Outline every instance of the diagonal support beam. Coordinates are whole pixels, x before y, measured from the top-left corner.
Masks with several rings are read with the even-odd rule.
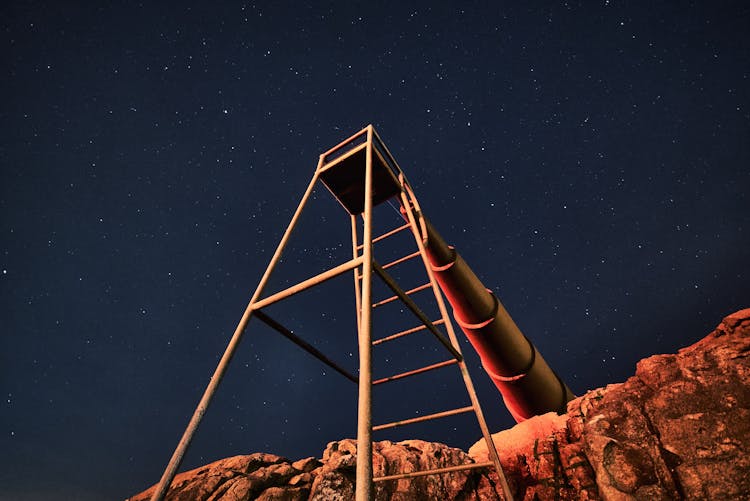
[[[322,353],[313,346],[298,336],[278,322],[260,310],[255,311],[255,316],[283,336],[325,364],[351,381],[358,384],[358,378],[347,371]]]

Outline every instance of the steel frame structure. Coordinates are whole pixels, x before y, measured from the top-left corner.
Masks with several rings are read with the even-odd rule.
[[[513,500],[505,477],[443,298],[425,250],[427,231],[419,204],[405,175],[371,124],[319,156],[316,170],[232,336],[225,351],[152,496],[151,501],[159,501],[164,498],[191,441],[224,375],[250,320],[254,316],[350,380],[358,384],[358,422],[357,426],[356,501],[370,501],[373,497],[373,483],[478,468],[494,468],[497,472],[504,499]],[[467,412],[474,412],[489,452],[490,461],[423,471],[373,477],[372,447],[372,432]],[[353,272],[357,316],[359,363],[359,377],[351,374],[261,310],[275,303],[347,272]],[[325,185],[350,214],[352,241],[352,259],[269,296],[262,297],[270,276],[276,267],[304,208],[319,180]],[[470,402],[468,406],[390,423],[372,426],[372,387],[452,365],[458,365]],[[423,330],[429,331],[451,356],[450,360],[372,381],[372,347]],[[420,325],[376,340],[372,336],[372,309],[399,299],[420,320]],[[405,230],[411,230],[418,250],[385,265],[378,264],[373,255],[373,244]],[[407,223],[380,236],[373,237],[373,205],[396,198]],[[414,289],[403,291],[386,269],[421,256],[429,282]],[[432,322],[411,298],[409,294],[431,288],[441,317]],[[375,304],[372,299],[373,275],[380,278],[393,292],[393,296]],[[362,242],[358,241],[357,219],[360,215],[363,223]],[[439,325],[444,327],[448,337],[438,330]]]

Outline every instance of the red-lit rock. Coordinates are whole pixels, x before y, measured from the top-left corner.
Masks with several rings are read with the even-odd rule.
[[[674,355],[657,355],[639,361],[635,376],[622,383],[595,390],[569,403],[567,416],[543,415],[494,435],[510,485],[518,499],[594,499],[617,500],[642,499],[750,499],[750,339],[750,308],[729,316],[706,338]],[[469,450],[470,455],[480,461],[488,457],[482,441]]]
[[[507,480],[516,500],[593,500],[750,499],[750,308],[729,316],[706,338],[674,355],[655,355],[639,362],[634,376],[623,382],[592,391],[570,402],[567,415],[559,416],[552,413],[535,417],[494,435]],[[349,500],[354,498],[356,442],[349,439],[329,444],[320,461],[310,458],[292,463],[271,453],[229,458],[177,476],[166,499],[228,501],[253,499],[295,501]],[[484,469],[376,483],[376,501],[434,500],[501,500],[495,471]],[[487,451],[483,441],[472,446],[468,453],[441,444],[411,440],[398,443],[380,442],[374,444],[373,465],[375,476],[487,461]],[[130,499],[134,501],[148,500],[153,488]]]

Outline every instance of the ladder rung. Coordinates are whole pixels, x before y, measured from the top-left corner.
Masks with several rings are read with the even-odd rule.
[[[420,255],[420,251],[416,251],[416,252],[395,260],[382,266],[383,269],[387,269],[393,266],[394,266],[411,259]]]
[[[427,329],[427,326],[424,324],[420,324],[422,325],[405,330],[396,333],[383,338],[378,339],[372,342],[373,346],[375,346],[404,336]],[[437,326],[445,323],[445,320],[441,318],[432,322],[433,325]]]
[[[406,306],[423,324],[427,325],[428,329],[449,352],[458,360],[463,360],[463,357],[458,349],[452,345],[450,340],[437,330],[437,329],[416,304],[410,296],[402,291],[395,281],[374,259],[372,262],[373,270],[402,301]]]
[[[393,381],[404,378],[419,374],[458,363],[457,359],[451,359],[446,361],[445,361],[434,364],[410,371],[409,371],[373,381],[371,385],[375,385]]]
[[[473,407],[471,406],[455,409],[409,419],[373,426],[371,430],[375,431],[391,428],[414,423],[426,421],[473,411]]]
[[[421,476],[433,475],[465,470],[470,469],[477,469],[491,467],[495,466],[493,462],[483,462],[481,463],[473,463],[434,469],[430,470],[425,470],[405,473],[373,478],[373,482],[377,482],[402,479],[411,478]]]
[[[389,237],[405,229],[410,227],[410,223],[406,223],[401,226],[387,232],[379,236],[372,239],[373,244],[384,239]],[[364,244],[357,245],[358,250],[363,248]]]
[[[383,269],[387,269],[394,266],[420,255],[419,250],[413,253],[393,261],[386,264],[382,266]],[[358,280],[362,280],[362,275],[357,271],[356,277]]]
[[[424,290],[431,287],[431,283],[429,282],[427,283],[409,290],[404,292],[407,296],[417,292]],[[373,304],[372,307],[375,308],[386,304],[394,301],[399,298],[398,294],[390,297]]]

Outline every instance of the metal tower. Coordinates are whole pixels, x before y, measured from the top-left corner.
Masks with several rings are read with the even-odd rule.
[[[255,316],[346,377],[358,383],[358,402],[356,500],[365,501],[373,498],[373,483],[425,475],[437,475],[458,470],[478,468],[494,468],[498,475],[505,500],[512,499],[497,453],[485,420],[425,246],[428,236],[429,225],[423,217],[415,194],[405,175],[373,127],[369,125],[341,143],[320,155],[316,170],[213,375],[152,497],[152,501],[163,499],[202,418],[224,374],[251,317]],[[395,427],[470,412],[475,414],[492,461],[431,470],[373,477],[372,450],[372,432]],[[353,376],[266,314],[263,308],[348,272],[353,272],[359,349],[359,377]],[[263,292],[314,188],[321,181],[349,214],[352,238],[352,259],[274,294],[263,297]],[[424,416],[372,426],[372,386],[456,365],[469,397],[469,405]],[[428,331],[449,354],[448,360],[374,381],[372,375],[372,346],[398,339],[420,331]],[[419,320],[417,326],[373,340],[372,323],[373,309],[385,303],[398,300]],[[414,238],[414,247],[410,253],[388,263],[378,263],[373,252],[373,244],[403,232],[410,232]],[[395,199],[406,223],[379,236],[373,237],[373,206]],[[405,292],[387,270],[413,259],[420,259],[428,282],[422,286]],[[431,321],[410,296],[417,291],[431,289],[441,317]],[[372,290],[374,277],[382,281],[393,293],[391,297],[373,304]],[[362,221],[362,237],[360,242],[358,223],[360,217]]]

